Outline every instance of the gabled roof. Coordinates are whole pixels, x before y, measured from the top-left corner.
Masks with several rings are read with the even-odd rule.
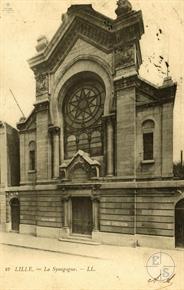
[[[124,89],[128,87],[133,86],[136,88],[136,101],[137,101],[136,105],[139,106],[159,105],[165,103],[170,102],[174,102],[176,93],[177,85],[177,83],[173,81],[171,77],[167,77],[163,80],[163,84],[160,86],[158,86],[148,81],[141,77],[137,74],[133,74],[125,78],[121,76],[114,78],[115,88],[117,90],[119,90]]]
[[[96,160],[91,159],[88,153],[85,152],[81,150],[78,150],[71,160],[67,161],[69,162],[63,162],[65,163],[61,164],[60,168],[66,168],[71,166],[75,161],[78,157],[80,157],[91,166],[93,165],[96,166],[100,166],[100,163]]]
[[[127,37],[130,39],[133,38],[139,40],[144,31],[141,11],[131,11],[121,16],[114,20],[94,10],[91,5],[72,5],[63,17],[63,22],[49,43],[44,37],[39,38],[37,48],[38,52],[37,55],[32,58],[28,61],[31,68],[35,70],[37,66],[41,65],[42,69],[46,67],[53,69],[57,63],[63,59],[74,44],[78,38],[85,38],[85,40],[98,46],[107,52],[109,52],[121,42],[125,42]]]
[[[35,107],[31,112],[27,118],[21,118],[19,122],[17,124],[17,128],[21,131],[28,130],[32,129],[30,130],[35,130],[36,128],[36,116]]]
[[[177,83],[173,82],[172,78],[170,77],[168,77],[164,78],[163,83],[162,85],[158,86],[150,82],[139,76],[138,77],[139,82],[138,85],[138,90],[146,93],[147,97],[150,98],[150,102],[155,103],[163,103],[167,102],[174,101],[176,93]]]

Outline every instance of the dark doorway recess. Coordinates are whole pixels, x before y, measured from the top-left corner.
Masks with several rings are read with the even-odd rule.
[[[92,231],[92,202],[90,198],[86,197],[73,197],[72,200],[72,233],[78,234],[91,235]]]
[[[182,199],[176,204],[175,211],[175,243],[176,247],[184,247],[184,199]]]
[[[10,202],[11,210],[11,227],[12,231],[17,231],[17,232],[19,231],[20,217],[20,204],[18,199],[17,198],[13,198]]]

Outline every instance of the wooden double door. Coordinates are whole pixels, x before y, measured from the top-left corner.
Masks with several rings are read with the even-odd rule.
[[[76,234],[91,235],[92,231],[92,202],[90,198],[88,197],[73,197],[72,200],[72,233]]]
[[[176,247],[184,247],[184,199],[183,199],[176,204],[175,213],[175,243]]]

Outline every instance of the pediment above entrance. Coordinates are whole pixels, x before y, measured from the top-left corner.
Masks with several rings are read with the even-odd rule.
[[[77,181],[81,182],[86,182],[90,179],[93,178],[97,178],[99,177],[99,173],[100,163],[96,160],[92,159],[89,155],[89,154],[81,150],[79,150],[73,157],[72,159],[61,164],[60,169],[60,175],[61,179],[66,180]]]

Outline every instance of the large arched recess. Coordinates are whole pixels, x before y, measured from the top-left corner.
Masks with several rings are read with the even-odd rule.
[[[112,101],[113,95],[113,86],[112,75],[109,66],[103,61],[100,58],[92,56],[91,57],[87,56],[80,56],[69,63],[64,69],[60,71],[59,75],[55,81],[50,107],[51,121],[53,125],[60,127],[60,136],[61,162],[63,159],[64,154],[63,150],[64,146],[63,139],[63,120],[62,111],[63,101],[68,90],[76,80],[79,75],[82,75],[87,77],[90,75],[99,80],[103,84],[105,91],[104,115],[108,115],[111,111],[113,100]]]
[[[113,92],[113,85],[112,74],[108,64],[100,58],[95,56],[80,56],[71,61],[70,63],[61,70],[58,76],[53,85],[54,89],[51,93],[52,97],[51,99],[50,108],[51,122],[56,126],[62,125],[61,120],[59,109],[59,101],[61,105],[64,98],[64,94],[67,81],[77,74],[83,72],[90,72],[96,74],[101,79],[104,84],[106,94],[104,106],[104,115],[108,115],[111,111]]]

